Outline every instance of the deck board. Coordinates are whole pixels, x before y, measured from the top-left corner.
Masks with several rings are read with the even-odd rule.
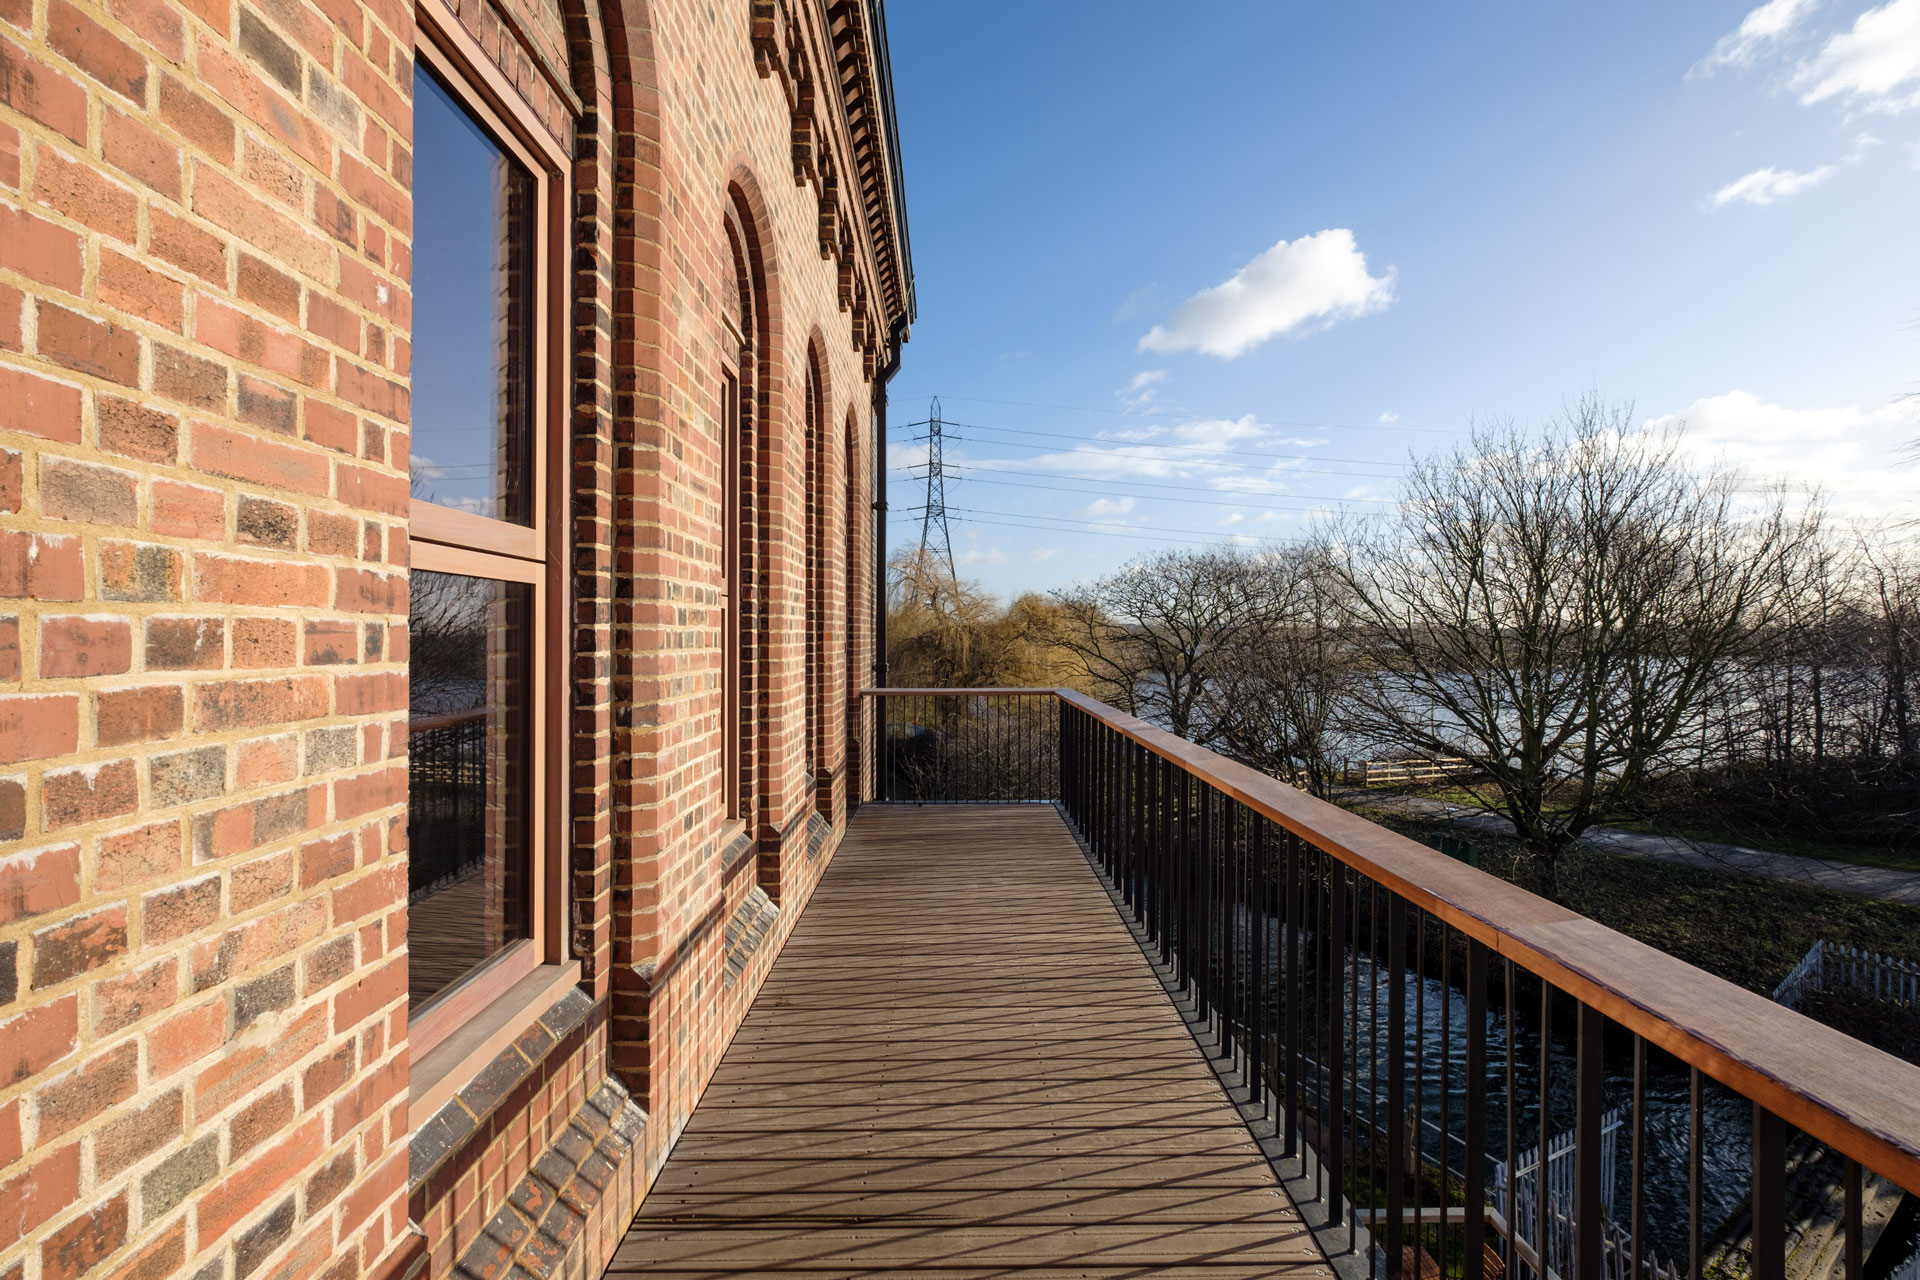
[[[1048,807],[872,807],[861,811],[614,1258],[608,1275],[683,1278],[757,1275],[990,1277],[1242,1277],[1324,1273],[1325,1261],[1056,813]]]

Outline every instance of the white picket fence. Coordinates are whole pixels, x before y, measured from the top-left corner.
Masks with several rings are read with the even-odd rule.
[[[1635,1251],[1630,1233],[1613,1221],[1617,1136],[1624,1123],[1622,1112],[1616,1109],[1603,1115],[1601,1158],[1603,1265],[1604,1280],[1682,1280],[1678,1269],[1645,1251],[1638,1277],[1632,1264]],[[1510,1177],[1505,1161],[1495,1161],[1490,1189],[1495,1230],[1508,1237],[1520,1257],[1536,1274],[1541,1253],[1539,1240],[1539,1162],[1537,1151],[1529,1161],[1521,1162]],[[1576,1225],[1571,1208],[1574,1202],[1576,1134],[1568,1130],[1549,1141],[1547,1173],[1547,1233],[1545,1264],[1549,1276],[1572,1276]]]
[[[1903,1006],[1920,1008],[1920,963],[1822,940],[1817,942],[1774,992],[1773,1001],[1794,1009],[1808,996],[1822,991],[1845,990]]]
[[[1474,775],[1478,770],[1471,762],[1456,758],[1347,761],[1342,777],[1346,784],[1364,786],[1442,781],[1450,778]]]

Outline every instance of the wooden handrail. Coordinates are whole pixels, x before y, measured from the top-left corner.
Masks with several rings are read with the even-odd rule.
[[[1046,691],[1473,938],[1867,1168],[1920,1195],[1920,1069],[1561,906],[1070,689]],[[912,692],[971,696],[1044,691],[973,689]]]

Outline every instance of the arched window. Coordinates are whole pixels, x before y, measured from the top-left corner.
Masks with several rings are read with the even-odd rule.
[[[821,372],[817,348],[809,344],[805,377],[804,506],[805,552],[804,603],[805,665],[804,694],[805,709],[804,738],[806,785],[821,810],[831,813],[831,785],[824,742],[823,688],[826,663],[824,636],[827,614],[824,467],[825,415]]]
[[[722,751],[726,816],[754,822],[759,757],[760,705],[765,693],[765,647],[761,633],[762,604],[757,589],[761,553],[760,434],[766,318],[757,254],[736,196],[729,201],[724,215],[734,287],[723,292],[722,311],[733,350],[722,354],[720,405],[722,421],[722,539],[719,598],[722,651]]]
[[[843,532],[844,578],[844,638],[846,755],[846,792],[849,810],[857,805],[861,794],[863,761],[861,757],[863,700],[859,695],[866,682],[859,664],[865,521],[861,507],[862,487],[858,467],[858,422],[850,410],[845,425],[844,480],[845,527]]]

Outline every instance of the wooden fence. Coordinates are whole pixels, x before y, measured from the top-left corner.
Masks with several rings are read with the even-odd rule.
[[[1789,1008],[1797,1008],[1807,996],[1830,990],[1848,991],[1902,1006],[1920,1008],[1920,963],[1819,940],[1773,993],[1774,1001]]]
[[[1343,781],[1348,785],[1368,786],[1433,782],[1472,775],[1478,771],[1471,762],[1457,758],[1348,761],[1343,771]]]

